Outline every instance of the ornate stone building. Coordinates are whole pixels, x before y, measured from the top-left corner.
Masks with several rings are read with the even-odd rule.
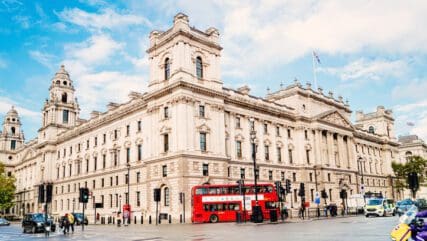
[[[299,183],[304,181],[307,200],[312,202],[316,191],[326,189],[331,202],[339,202],[339,190],[346,189],[350,195],[359,193],[362,170],[366,190],[381,192],[388,196],[393,195],[390,183],[392,159],[397,158],[397,143],[394,137],[392,112],[381,107],[375,113],[365,114],[358,112],[355,125],[350,120],[351,108],[341,97],[335,98],[332,93],[325,95],[320,88],[314,91],[309,84],[302,86],[298,81],[263,98],[251,95],[247,86],[234,90],[223,87],[220,68],[221,50],[218,30],[212,28],[202,31],[189,26],[188,16],[180,13],[175,16],[172,28],[166,31],[152,31],[150,35],[150,46],[148,51],[150,66],[150,79],[147,93],[130,93],[127,103],[110,103],[106,112],[93,111],[89,120],[79,119],[79,109],[72,80],[63,65],[52,79],[49,98],[44,105],[42,125],[37,138],[24,144],[20,129],[19,116],[13,108],[6,116],[0,142],[0,157],[2,162],[6,163],[17,179],[16,205],[11,211],[19,215],[23,212],[40,211],[42,206],[37,203],[37,185],[44,182],[52,182],[54,186],[52,206],[52,213],[57,216],[74,210],[80,212],[82,207],[78,203],[78,188],[86,186],[91,190],[92,196],[88,208],[89,221],[93,221],[93,202],[104,202],[104,208],[96,210],[101,216],[112,215],[128,198],[134,215],[154,215],[153,188],[161,188],[160,213],[171,215],[176,222],[186,205],[187,223],[191,216],[191,187],[206,183],[233,183],[242,178],[248,183],[253,182],[254,178],[250,131],[256,131],[257,159],[260,182],[269,182],[291,180],[293,191],[287,197],[294,203],[301,201],[297,195]],[[185,203],[179,203],[179,192],[185,193]],[[127,193],[129,181],[131,195]]]

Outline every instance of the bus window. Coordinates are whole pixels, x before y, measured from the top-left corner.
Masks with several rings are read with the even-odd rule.
[[[265,208],[268,209],[275,209],[276,207],[276,203],[274,202],[265,202]]]
[[[269,193],[273,192],[273,187],[271,186],[267,186],[267,192]]]
[[[196,195],[200,195],[207,194],[207,188],[197,188],[196,191]]]
[[[209,188],[209,194],[217,194],[217,189],[215,188]]]
[[[204,211],[209,211],[209,208],[207,204],[204,204],[203,207]]]
[[[228,194],[228,188],[224,187],[223,186],[221,193],[224,194]]]

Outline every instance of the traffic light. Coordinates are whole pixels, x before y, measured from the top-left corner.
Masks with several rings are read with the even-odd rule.
[[[325,189],[324,188],[321,192],[321,196],[323,199],[327,199],[328,197],[327,193]]]
[[[291,183],[289,179],[286,179],[285,190],[286,188],[286,193],[290,193],[291,191]]]
[[[159,202],[161,201],[161,197],[160,193],[161,195],[160,191],[161,192],[160,188],[155,188],[154,191],[154,200],[155,202]]]
[[[305,188],[304,183],[300,183],[300,186],[298,196],[305,197]]]
[[[88,203],[89,195],[89,189],[87,188],[80,188],[79,202],[84,203]]]
[[[39,185],[38,196],[38,203],[44,203],[45,201],[45,189],[44,184],[40,184],[42,185]]]
[[[408,173],[408,185],[410,190],[417,190],[419,186],[418,174],[415,172],[412,172]]]
[[[52,201],[52,193],[53,187],[52,183],[48,183],[46,186],[46,203],[51,203]]]

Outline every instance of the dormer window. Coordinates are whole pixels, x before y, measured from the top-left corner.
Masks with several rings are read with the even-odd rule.
[[[164,74],[165,80],[169,79],[170,77],[170,60],[171,59],[167,58],[165,60],[165,65]]]
[[[197,57],[196,60],[196,75],[198,79],[202,79],[203,77],[203,70],[202,59],[201,57]]]
[[[369,126],[368,132],[374,134],[375,132],[375,130],[373,126]]]

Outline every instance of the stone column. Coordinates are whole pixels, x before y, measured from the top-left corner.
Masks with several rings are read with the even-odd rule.
[[[327,164],[331,165],[331,160],[334,160],[334,156],[333,139],[333,134],[329,132],[327,132],[327,154],[328,152],[327,158],[328,158],[326,162]]]

